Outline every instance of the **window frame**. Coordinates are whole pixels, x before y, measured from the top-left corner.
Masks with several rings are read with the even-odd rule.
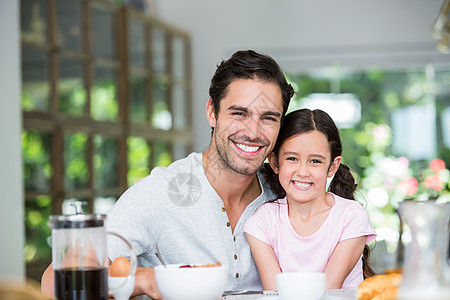
[[[168,144],[172,161],[181,157],[174,157],[173,145],[181,144],[185,147],[187,154],[193,150],[191,50],[190,37],[188,33],[133,8],[105,0],[81,0],[77,2],[80,6],[80,28],[82,40],[82,49],[80,54],[63,48],[58,38],[57,0],[44,0],[46,7],[47,42],[42,43],[28,40],[22,36],[21,41],[22,49],[38,52],[48,57],[48,83],[50,87],[48,110],[22,110],[23,131],[27,130],[50,134],[50,162],[52,166],[52,172],[50,180],[50,189],[45,191],[37,190],[24,191],[25,204],[41,195],[50,196],[52,200],[52,214],[62,214],[62,202],[69,197],[82,197],[88,199],[85,212],[93,212],[96,196],[112,195],[118,198],[128,187],[127,179],[128,169],[128,151],[127,138],[132,137],[144,138],[151,149],[153,143],[162,141]],[[140,20],[144,24],[146,33],[144,42],[147,60],[145,67],[137,71],[143,75],[146,81],[147,94],[145,101],[148,108],[148,117],[145,123],[137,124],[130,121],[130,92],[129,79],[137,72],[128,60],[128,39],[127,26],[131,20]],[[151,123],[151,109],[154,99],[150,90],[154,81],[163,75],[169,85],[167,97],[169,108],[173,118],[172,99],[173,95],[171,91],[176,84],[182,85],[186,94],[184,98],[186,102],[186,126],[182,128],[172,128],[165,130],[154,128]],[[60,79],[59,68],[61,59],[70,59],[83,65],[83,83],[86,90],[87,100],[85,104],[85,113],[81,116],[74,116],[61,112],[58,100],[58,84]],[[87,167],[90,174],[87,189],[67,190],[63,184],[65,175],[63,149],[64,135],[69,133],[83,133],[87,135]],[[118,105],[117,121],[95,120],[91,114],[91,97],[96,67],[106,68],[115,74],[117,87],[116,94]],[[118,182],[114,188],[102,189],[96,188],[94,180],[94,135],[117,139],[118,143]],[[93,9],[104,11],[114,16],[113,29],[115,36],[116,58],[95,57],[91,30]],[[154,75],[151,63],[151,35],[147,34],[154,26],[162,30],[167,34],[166,49],[166,74]],[[181,81],[172,74],[172,40],[175,36],[184,40],[184,61],[185,77]],[[151,150],[148,163],[150,171],[156,165]],[[27,275],[37,278],[39,272],[30,271],[27,265]],[[28,4],[23,0],[21,5]]]

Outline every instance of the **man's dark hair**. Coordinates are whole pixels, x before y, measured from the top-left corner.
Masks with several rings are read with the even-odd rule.
[[[252,50],[236,51],[228,60],[223,61],[218,65],[215,73],[211,81],[209,90],[209,94],[212,100],[215,115],[217,115],[220,109],[220,102],[227,94],[229,85],[234,81],[240,79],[257,79],[266,82],[276,84],[281,90],[283,106],[282,121],[287,110],[291,98],[294,94],[294,89],[287,81],[281,69],[275,60],[269,56],[258,53]]]

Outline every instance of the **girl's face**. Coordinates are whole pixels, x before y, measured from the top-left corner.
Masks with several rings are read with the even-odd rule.
[[[322,132],[316,131],[310,131],[292,137],[284,141],[279,151],[278,159],[273,153],[269,156],[269,162],[274,171],[278,174],[280,182],[286,192],[288,201],[295,201],[304,203],[318,199],[325,199],[327,178],[333,176],[337,170],[341,160],[340,156],[331,161],[331,154],[327,138]]]

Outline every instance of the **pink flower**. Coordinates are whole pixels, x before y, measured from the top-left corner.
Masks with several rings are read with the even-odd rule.
[[[402,179],[399,184],[399,187],[400,189],[405,195],[410,196],[411,196],[417,193],[419,184],[416,178],[412,177],[409,177]]]
[[[430,167],[433,172],[437,173],[442,170],[446,168],[445,162],[441,159],[435,159],[430,162]]]
[[[443,187],[443,183],[439,176],[438,176],[434,175],[436,176],[431,176],[426,178],[424,183],[427,188],[433,189],[437,191],[441,191]]]
[[[397,160],[399,163],[407,169],[409,166],[409,159],[403,156],[399,157],[398,156]]]

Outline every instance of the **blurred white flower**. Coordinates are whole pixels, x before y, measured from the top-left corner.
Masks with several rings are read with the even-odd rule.
[[[386,190],[381,187],[376,187],[369,190],[367,196],[370,203],[377,207],[384,207],[389,201],[389,195]]]

